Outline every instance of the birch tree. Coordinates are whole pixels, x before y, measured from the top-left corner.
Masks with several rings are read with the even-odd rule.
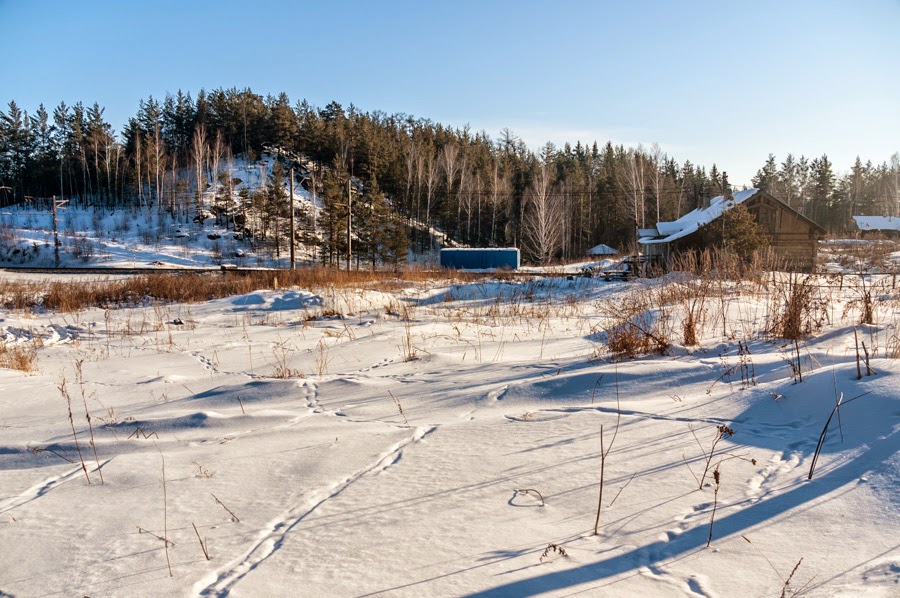
[[[542,163],[537,170],[533,181],[526,194],[526,202],[523,226],[523,245],[535,261],[545,264],[552,259],[560,245],[562,226],[562,203],[559,196],[553,193],[551,172],[546,163]]]
[[[450,228],[450,217],[452,213],[452,192],[453,186],[459,167],[459,149],[455,144],[449,143],[441,148],[440,161],[445,176],[447,196],[446,200],[445,219],[446,226]]]
[[[196,209],[199,214],[203,206],[202,201],[202,194],[205,189],[205,177],[204,173],[205,159],[208,150],[207,146],[206,129],[204,123],[198,123],[195,127],[192,144],[192,155],[194,163]]]
[[[428,230],[429,245],[428,249],[430,252],[433,248],[433,242],[431,222],[431,211],[435,201],[435,192],[438,182],[438,178],[440,170],[440,164],[430,152],[423,160],[422,170],[423,174],[426,193],[425,210],[425,224]]]
[[[495,162],[490,181],[491,187],[489,198],[491,210],[491,219],[490,246],[496,246],[496,237],[498,214],[504,207],[508,206],[509,198],[511,194],[512,187],[509,178],[505,172],[501,172],[499,160]]]

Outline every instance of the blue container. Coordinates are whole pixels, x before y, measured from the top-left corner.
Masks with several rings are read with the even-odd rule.
[[[479,270],[486,269],[502,269],[517,270],[520,264],[520,251],[516,248],[466,248],[462,249],[440,249],[440,266],[445,268]]]

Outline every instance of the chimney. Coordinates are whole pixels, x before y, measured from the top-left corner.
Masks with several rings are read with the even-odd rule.
[[[723,200],[726,202],[733,201],[734,197],[732,189],[728,182],[727,176],[727,172],[723,171],[722,175],[723,195]]]

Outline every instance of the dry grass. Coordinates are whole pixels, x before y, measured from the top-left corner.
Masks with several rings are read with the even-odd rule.
[[[61,312],[72,312],[95,307],[110,308],[140,305],[155,301],[194,303],[246,293],[261,289],[290,286],[305,288],[358,288],[388,291],[396,290],[427,281],[474,282],[484,277],[480,274],[454,273],[413,270],[396,273],[372,271],[344,271],[315,267],[296,270],[265,271],[226,274],[192,273],[138,275],[122,280],[90,281],[10,282],[4,286],[0,299],[3,307],[14,310],[43,309]]]
[[[35,345],[30,347],[0,343],[0,368],[16,370],[24,372],[32,372],[36,370],[37,354]]]
[[[817,293],[817,289],[813,277],[792,274],[784,281],[780,281],[775,284],[774,292],[771,296],[773,303],[770,313],[772,319],[768,327],[768,332],[777,338],[789,340],[798,340],[816,330],[820,330],[827,318],[827,305]]]
[[[661,297],[662,292],[652,287],[648,287],[641,290],[601,302],[598,306],[599,313],[605,318],[606,324],[602,328],[605,333],[607,347],[614,354],[629,358],[652,353],[665,354],[671,345],[672,330],[666,300]]]

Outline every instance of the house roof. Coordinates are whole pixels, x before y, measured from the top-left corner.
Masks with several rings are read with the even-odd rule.
[[[851,216],[855,221],[858,228],[863,231],[900,231],[900,217],[882,216]]]
[[[695,210],[673,222],[661,222],[656,225],[660,236],[651,236],[639,238],[638,243],[646,245],[664,243],[669,243],[696,232],[700,227],[720,217],[725,211],[754,197],[764,197],[773,202],[794,213],[813,228],[821,233],[827,232],[824,228],[809,218],[801,214],[779,199],[759,189],[754,188],[734,193],[733,200],[726,201],[724,196],[718,196],[710,200],[709,207]]]
[[[718,218],[728,209],[746,201],[758,193],[759,189],[754,188],[733,193],[733,200],[726,201],[724,196],[718,196],[710,200],[709,206],[705,208],[698,208],[676,220],[671,222],[659,222],[656,227],[660,234],[660,237],[643,237],[637,241],[641,244],[648,244],[669,243],[696,232],[700,227]]]
[[[588,253],[590,255],[615,255],[619,253],[616,249],[604,244],[599,244],[589,250]]]

